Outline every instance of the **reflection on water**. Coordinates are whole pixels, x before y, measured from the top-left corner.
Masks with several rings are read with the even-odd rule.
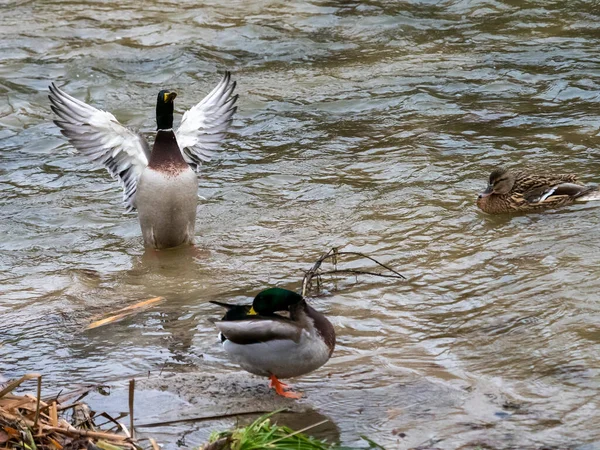
[[[336,325],[340,343],[331,361],[320,370],[296,381],[311,403],[337,423],[343,442],[353,442],[362,431],[383,444],[416,445],[430,439],[447,449],[476,443],[498,447],[574,446],[600,443],[598,407],[600,339],[598,293],[600,286],[599,209],[590,203],[526,216],[488,217],[477,210],[474,201],[493,165],[527,165],[580,174],[584,182],[600,182],[600,87],[597,71],[600,17],[594,2],[488,0],[399,2],[371,1],[274,1],[184,2],[7,2],[0,20],[0,194],[1,372],[5,377],[40,370],[52,386],[64,386],[74,378],[88,382],[122,378],[151,370],[236,372],[218,345],[210,319],[220,314],[207,300],[243,301],[270,284],[298,288],[303,271],[331,245],[368,253],[401,270],[410,280],[404,283],[346,279],[314,302]],[[199,100],[227,68],[239,82],[239,113],[221,154],[201,170],[196,253],[144,254],[136,216],[124,214],[119,185],[73,152],[52,123],[46,88],[52,80],[79,98],[113,113],[124,123],[152,134],[155,92],[166,86],[179,90],[176,117]],[[93,316],[159,294],[168,302],[109,327],[83,332],[81,326]],[[405,404],[389,393],[414,384],[424,387]],[[380,415],[361,422],[359,409],[366,404]],[[410,442],[392,433],[401,425]]]

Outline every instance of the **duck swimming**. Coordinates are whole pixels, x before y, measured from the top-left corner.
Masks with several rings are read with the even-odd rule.
[[[297,399],[301,395],[284,389],[289,387],[278,379],[299,376],[313,371],[325,364],[330,358],[333,352],[336,340],[334,327],[325,316],[310,306],[300,294],[281,288],[271,288],[261,291],[254,299],[252,305],[232,305],[213,301],[210,302],[224,307],[228,310],[222,320],[214,323],[220,332],[220,337],[224,348],[232,360],[245,370],[253,374],[270,378],[269,387],[275,388],[276,393],[282,396]],[[288,318],[275,312],[288,312]]]
[[[113,177],[118,179],[124,190],[123,198],[127,211],[137,210],[145,246],[157,249],[176,247],[185,244],[193,244],[197,203],[198,180],[196,175],[202,163],[210,160],[214,150],[218,150],[236,110],[235,103],[239,95],[233,95],[236,83],[231,81],[230,73],[226,72],[216,87],[199,103],[185,113],[177,130],[173,131],[173,115],[176,92],[164,89],[158,93],[156,108],[157,131],[152,151],[144,138],[138,133],[122,126],[111,113],[97,109],[67,94],[52,83],[49,97],[52,109],[58,117],[54,122],[77,150],[94,161],[102,163]]]
[[[477,206],[486,213],[493,214],[532,211],[556,207],[572,203],[598,190],[597,186],[587,186],[579,183],[576,174],[558,174],[538,173],[531,171],[513,171],[503,168],[497,168],[490,174],[488,186],[478,197]]]

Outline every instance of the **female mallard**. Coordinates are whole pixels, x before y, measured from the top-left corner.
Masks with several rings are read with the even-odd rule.
[[[234,362],[250,373],[271,378],[269,387],[274,387],[278,395],[291,398],[301,398],[298,394],[283,389],[289,387],[278,379],[300,376],[315,370],[325,364],[330,358],[335,346],[335,332],[333,326],[325,316],[309,306],[300,294],[281,288],[271,288],[261,292],[254,298],[252,306],[230,305],[218,302],[211,302],[227,308],[227,312],[221,321],[216,322],[224,348]],[[289,312],[289,318],[276,314],[276,312]]]
[[[137,209],[145,246],[160,249],[194,243],[198,182],[196,173],[203,161],[209,161],[213,150],[217,150],[231,122],[236,109],[234,105],[238,96],[233,94],[236,83],[231,81],[230,73],[226,72],[219,84],[199,103],[185,113],[177,131],[173,132],[173,102],[177,93],[163,89],[158,95],[156,110],[157,132],[152,151],[144,138],[139,134],[122,126],[112,114],[92,107],[67,94],[51,83],[49,97],[52,109],[59,118],[55,123],[76,149],[93,160],[101,162],[114,178],[118,178],[124,189],[124,202],[128,212]]]
[[[525,171],[512,171],[502,168],[497,168],[490,174],[488,187],[479,196],[477,202],[478,207],[486,213],[493,214],[530,211],[555,207],[572,203],[579,198],[597,190],[597,186],[585,186],[578,183],[576,174],[556,174],[536,173]]]

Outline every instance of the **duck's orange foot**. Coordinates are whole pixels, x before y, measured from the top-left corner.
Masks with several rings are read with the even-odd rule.
[[[284,397],[288,398],[297,399],[301,398],[301,394],[289,391],[283,390],[290,387],[288,385],[278,380],[275,375],[271,375],[269,385],[270,388],[274,388],[277,394]]]

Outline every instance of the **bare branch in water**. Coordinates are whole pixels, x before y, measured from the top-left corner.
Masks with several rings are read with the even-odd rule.
[[[336,269],[338,270],[324,271],[320,272],[319,275],[342,274],[357,274],[377,276],[387,278],[400,278],[395,274],[384,274],[373,272],[361,270],[351,269]]]
[[[302,295],[305,296],[312,288],[313,279],[316,279],[317,289],[317,293],[320,289],[321,285],[321,275],[344,274],[366,275],[377,276],[387,278],[406,279],[403,275],[390,267],[365,254],[359,252],[343,251],[339,251],[338,248],[334,247],[322,255],[308,271],[304,275],[302,286]],[[382,273],[356,269],[338,269],[338,265],[342,256],[356,256],[370,260],[390,273]],[[326,260],[330,260],[335,269],[326,271],[321,270],[321,266]]]

